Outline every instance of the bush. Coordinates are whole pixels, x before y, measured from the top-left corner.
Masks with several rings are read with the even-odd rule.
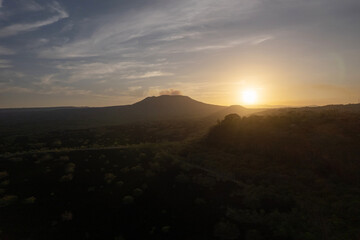
[[[17,201],[18,197],[15,195],[6,195],[0,199],[0,206],[6,206]]]
[[[137,188],[133,190],[134,197],[135,196],[141,196],[143,194],[143,190],[139,188]]]
[[[73,219],[73,215],[71,211],[64,211],[66,212],[62,213],[61,217],[62,221],[71,221]]]
[[[0,185],[5,186],[9,185],[10,181],[9,180],[5,180],[1,182]]]
[[[65,172],[68,173],[73,173],[75,170],[76,165],[73,163],[69,163],[66,165]]]
[[[67,182],[72,180],[73,178],[73,174],[69,173],[70,174],[65,175],[60,178],[60,182]]]
[[[104,177],[104,178],[106,182],[106,183],[110,184],[116,177],[117,176],[112,173],[106,173]]]
[[[65,162],[70,160],[68,156],[62,156],[58,159],[61,161],[64,161]]]
[[[240,233],[239,228],[234,224],[230,222],[226,221],[221,221],[215,225],[214,232],[214,236],[224,240],[229,240],[236,239],[239,237]]]
[[[24,203],[28,204],[32,204],[35,203],[36,199],[36,197],[32,196],[27,198],[24,200]]]
[[[169,226],[163,226],[161,229],[162,232],[165,233],[171,232],[170,231],[171,227]]]
[[[252,230],[248,230],[246,234],[245,240],[262,240],[263,238],[261,234],[261,232],[260,234],[257,230],[251,229]]]
[[[134,198],[132,196],[128,195],[124,197],[122,201],[124,204],[132,204],[134,202]]]
[[[144,168],[140,165],[138,165],[131,168],[131,170],[135,172],[143,172],[144,170]]]
[[[183,173],[178,174],[175,178],[175,181],[179,183],[188,183],[190,180],[190,178],[186,175]]]
[[[7,171],[3,171],[1,172],[0,173],[0,179],[2,179],[8,177],[9,175]]]

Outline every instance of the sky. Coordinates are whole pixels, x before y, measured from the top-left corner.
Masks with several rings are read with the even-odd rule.
[[[155,96],[163,94],[186,95],[203,102],[222,105],[241,104],[241,92],[250,89],[257,92],[257,105],[280,105],[295,106],[358,103],[360,98],[360,0],[354,0],[156,0],[88,0],[84,1],[64,0],[0,0],[0,108],[56,106],[105,106],[131,104],[148,96]]]

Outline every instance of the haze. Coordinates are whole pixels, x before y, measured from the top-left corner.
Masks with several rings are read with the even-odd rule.
[[[102,106],[130,104],[148,96],[181,94],[190,96],[200,101],[220,105],[244,104],[240,94],[247,89],[256,89],[257,105],[315,105],[355,103],[359,100],[360,51],[359,42],[360,2],[356,0],[318,0],[314,1],[278,0],[194,0],[170,1],[166,0],[145,1],[141,0],[127,1],[80,1],[60,0],[56,1],[34,0],[0,0],[0,107],[73,106]]]

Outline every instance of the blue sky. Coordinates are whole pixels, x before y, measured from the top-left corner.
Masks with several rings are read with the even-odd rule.
[[[100,106],[129,104],[148,96],[158,95],[163,93],[188,95],[200,101],[224,105],[239,104],[239,92],[246,88],[256,89],[259,94],[259,104],[303,105],[357,102],[360,97],[360,0],[315,0],[311,1],[283,0],[142,0],[122,1],[108,0],[104,1],[90,0],[83,1],[67,0],[60,1],[38,0],[0,0],[0,107],[63,106]]]

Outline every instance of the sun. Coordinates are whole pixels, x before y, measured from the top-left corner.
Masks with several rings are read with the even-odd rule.
[[[256,90],[252,89],[244,89],[241,93],[241,95],[242,103],[246,105],[252,105],[257,103],[258,99],[258,94]]]

